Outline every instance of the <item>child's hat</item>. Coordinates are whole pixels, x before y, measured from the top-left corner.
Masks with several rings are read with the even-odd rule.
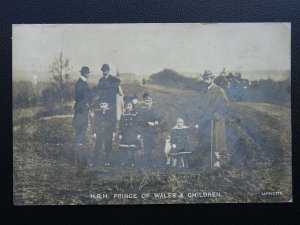
[[[106,95],[102,95],[98,98],[97,103],[101,104],[99,103],[108,103],[108,97]]]
[[[149,93],[147,92],[146,91],[143,95],[143,99],[146,100],[147,99],[151,99],[151,97]]]
[[[123,99],[125,105],[129,103],[132,103],[133,107],[137,102],[137,100],[136,96],[124,96]]]

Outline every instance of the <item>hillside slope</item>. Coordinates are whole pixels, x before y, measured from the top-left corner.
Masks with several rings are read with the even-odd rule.
[[[246,103],[240,102],[230,103],[228,108],[225,112],[226,124],[226,132],[230,162],[222,167],[221,176],[214,174],[209,168],[210,134],[210,119],[204,112],[205,95],[192,90],[186,91],[160,86],[145,86],[129,85],[123,87],[127,94],[137,93],[140,100],[144,91],[148,91],[153,96],[154,106],[162,116],[161,126],[158,135],[157,146],[153,153],[153,159],[158,167],[150,169],[140,168],[120,168],[118,162],[118,150],[116,141],[114,145],[114,152],[116,159],[113,167],[105,168],[100,164],[91,168],[88,164],[77,164],[77,157],[90,158],[93,154],[93,138],[87,146],[77,147],[73,144],[73,130],[71,126],[72,114],[66,115],[20,119],[15,123],[13,136],[14,154],[14,204],[127,204],[164,203],[229,202],[285,202],[290,200],[292,195],[291,176],[291,109],[263,103]],[[178,113],[186,115],[186,125],[191,126],[199,124],[199,131],[189,139],[190,146],[193,156],[190,160],[191,168],[186,171],[167,170],[164,166],[165,158],[163,150],[166,137],[175,124]],[[137,192],[172,191],[196,192],[200,190],[221,191],[224,197],[218,199],[191,199],[187,198],[141,201],[143,200],[132,201],[102,200],[96,201],[89,198],[88,193],[112,192],[125,193],[133,191]],[[267,191],[274,192],[280,191],[284,195],[267,198],[259,194]]]

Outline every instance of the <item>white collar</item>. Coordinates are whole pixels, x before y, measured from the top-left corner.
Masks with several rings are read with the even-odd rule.
[[[214,85],[214,83],[212,83],[208,88],[209,91]]]
[[[110,75],[109,73],[105,78],[104,76],[105,79],[109,77]]]
[[[126,113],[125,111],[123,114],[123,116],[131,115],[136,116],[137,114],[137,112],[131,112],[133,111],[129,112]]]
[[[180,128],[176,125],[177,126],[175,126],[171,129],[184,129],[188,128],[188,127],[184,125],[184,126]]]
[[[81,75],[80,74],[80,78],[85,82],[87,81],[87,78]]]

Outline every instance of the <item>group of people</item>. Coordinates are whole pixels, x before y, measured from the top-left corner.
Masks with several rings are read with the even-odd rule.
[[[121,86],[121,81],[117,78],[109,73],[110,69],[109,64],[103,64],[101,68],[103,76],[100,80],[96,89],[97,96],[94,102],[96,108],[92,121],[92,129],[95,140],[94,157],[95,160],[99,159],[101,148],[104,152],[104,166],[110,166],[112,161],[112,141],[118,138],[119,148],[123,155],[121,165],[135,167],[135,152],[142,147],[143,151],[143,164],[149,167],[151,158],[151,152],[155,149],[156,137],[161,118],[153,107],[152,100],[152,96],[147,92],[143,94],[143,107],[136,107],[137,100],[136,96],[124,96]],[[87,83],[87,80],[90,72],[88,67],[85,66],[80,69],[80,77],[75,84],[75,88],[74,115],[72,124],[75,129],[76,136],[75,139],[78,145],[83,145],[86,141],[86,135],[89,118],[89,112],[95,96],[92,93]],[[188,136],[198,128],[198,124],[191,128],[185,126],[183,118],[177,116],[176,124],[172,129],[166,141],[165,152],[167,160],[166,165],[183,168],[188,166],[187,156],[191,154],[187,149],[187,144]],[[124,101],[124,107],[118,125],[118,135],[116,135],[117,119],[117,95],[122,96]],[[213,167],[220,167],[218,153],[218,149],[212,150]],[[204,78],[208,85],[208,90],[212,89],[216,89],[219,94],[220,90],[214,86],[213,79],[210,75]],[[213,116],[217,118],[218,110],[215,106]],[[223,121],[219,119],[215,119],[215,123]],[[220,128],[216,131],[220,137]],[[219,126],[215,124],[215,127],[223,127],[224,125]],[[221,99],[227,101],[226,96]],[[222,104],[217,102],[216,106]]]

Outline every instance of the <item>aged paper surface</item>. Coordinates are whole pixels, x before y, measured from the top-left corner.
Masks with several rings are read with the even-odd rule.
[[[196,24],[13,24],[13,143],[14,205],[73,205],[142,204],[237,203],[292,202],[291,100],[290,51],[291,25],[287,23],[240,23]]]

